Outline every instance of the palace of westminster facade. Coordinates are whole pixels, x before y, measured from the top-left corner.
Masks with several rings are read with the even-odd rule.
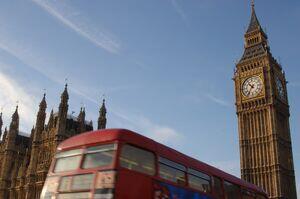
[[[261,187],[269,193],[271,199],[296,199],[296,187],[289,122],[290,115],[285,75],[281,66],[272,55],[268,43],[268,38],[257,18],[253,4],[250,24],[245,34],[245,49],[242,57],[237,64],[234,76],[239,137],[240,144],[241,174],[243,179]],[[71,136],[93,129],[92,123],[85,121],[85,111],[82,107],[77,118],[68,115],[68,93],[67,85],[62,93],[58,113],[51,112],[47,125],[45,124],[46,112],[46,100],[44,96],[40,104],[35,126],[31,132],[31,136],[27,137],[19,133],[19,118],[17,107],[8,130],[5,128],[0,145],[0,198],[21,199],[38,199],[49,168],[51,160],[59,143]],[[104,129],[106,125],[106,110],[104,100],[99,112],[98,129]],[[0,132],[2,135],[2,112],[0,118]]]
[[[19,123],[18,106],[12,116],[12,120],[8,129],[4,130],[0,144],[0,199],[38,199],[40,195],[53,156],[59,143],[68,138],[83,132],[93,130],[92,122],[85,121],[85,109],[81,108],[78,117],[74,117],[68,114],[68,101],[69,97],[67,88],[67,84],[62,94],[58,112],[54,113],[52,109],[47,124],[45,122],[47,105],[45,95],[40,103],[35,126],[31,131],[30,137],[28,137],[19,132]],[[105,100],[99,110],[98,129],[106,129],[106,113]],[[0,117],[0,133],[2,134],[3,121],[1,112]]]

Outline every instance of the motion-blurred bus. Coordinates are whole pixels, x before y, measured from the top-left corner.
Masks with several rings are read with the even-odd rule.
[[[164,145],[161,144],[139,134],[125,129],[109,129],[104,130],[88,132],[70,138],[64,141],[58,146],[56,154],[53,160],[41,195],[41,199],[155,199],[268,199],[267,194],[260,188],[202,162],[192,158]]]

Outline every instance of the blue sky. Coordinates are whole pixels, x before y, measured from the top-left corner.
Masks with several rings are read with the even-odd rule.
[[[108,1],[100,0],[62,0],[58,1],[22,0],[0,1],[0,105],[3,111],[7,126],[17,101],[19,101],[21,118],[20,122],[21,130],[29,132],[34,122],[39,103],[45,88],[47,93],[48,111],[58,108],[60,94],[67,77],[70,90],[70,110],[78,114],[81,105],[85,105],[87,112],[87,119],[96,121],[102,96],[106,95],[108,112],[108,127],[119,127],[132,129],[196,158],[214,165],[239,177],[239,154],[237,124],[234,102],[234,85],[232,80],[235,63],[243,54],[243,35],[250,19],[250,0],[151,0],[112,0]],[[256,0],[256,10],[262,26],[266,29],[273,54],[282,64],[289,82],[288,87],[291,110],[291,130],[293,141],[293,149],[297,181],[300,182],[300,127],[299,123],[300,117],[300,81],[299,68],[300,2],[296,0],[268,0],[260,1]]]

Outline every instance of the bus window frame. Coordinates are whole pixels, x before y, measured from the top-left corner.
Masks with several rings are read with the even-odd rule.
[[[221,184],[222,194],[221,195],[222,198],[220,199],[223,199],[225,197],[225,193],[224,180],[225,182],[224,178],[223,178],[219,176],[214,175],[212,176],[214,181],[214,178],[216,178],[220,180]],[[220,195],[217,194],[215,189],[213,185],[213,192],[214,196],[219,197]]]
[[[235,183],[229,180],[225,179],[223,179],[223,193],[224,193],[223,197],[227,196],[226,195],[225,184],[226,182],[235,186],[238,187],[239,191],[239,197],[237,197],[241,199],[242,197],[242,189],[243,187],[242,186]]]
[[[209,174],[206,172],[202,171],[198,169],[195,169],[191,167],[186,167],[187,169],[186,175],[187,179],[187,187],[191,188],[195,190],[197,190],[197,192],[200,192],[208,195],[212,195],[213,193],[213,176]],[[209,191],[207,192],[202,191],[196,188],[191,187],[190,184],[190,180],[189,176],[191,176],[199,178],[203,180],[205,180],[209,182]],[[196,173],[192,173],[188,171],[192,170],[200,173],[205,175],[209,177],[209,180],[199,176],[200,175],[196,175]]]
[[[188,167],[186,165],[178,163],[178,162],[173,160],[169,158],[167,158],[163,155],[157,155],[157,177],[162,181],[169,182],[167,183],[172,183],[172,185],[187,188],[192,188],[188,186],[188,176],[187,171]],[[162,164],[168,167],[170,167],[177,170],[182,171],[184,174],[184,180],[185,180],[184,184],[179,184],[175,182],[164,178],[160,176],[160,172],[159,174],[160,168],[159,164]],[[184,170],[174,167],[171,165],[167,164],[163,162],[160,162],[160,158],[162,158],[175,163],[185,167],[185,169]]]
[[[123,170],[132,172],[148,176],[148,177],[155,178],[157,175],[158,170],[157,165],[157,156],[156,152],[153,151],[141,146],[128,142],[119,142],[118,149],[116,157],[117,158],[116,162],[116,166],[117,170]],[[152,153],[154,156],[154,171],[153,175],[152,175],[145,173],[140,172],[135,170],[131,170],[127,168],[121,166],[120,159],[121,154],[122,150],[122,149],[125,145],[129,145],[145,151]]]
[[[92,172],[96,170],[106,170],[115,169],[117,165],[117,161],[118,157],[117,155],[120,147],[119,146],[120,141],[112,141],[114,142],[109,141],[109,142],[94,143],[89,145],[85,145],[78,147],[73,147],[63,150],[58,150],[55,152],[56,154],[62,152],[77,149],[81,149],[81,154],[80,152],[81,157],[79,162],[79,166],[75,169],[70,171],[67,171],[55,172],[55,167],[57,160],[57,159],[54,155],[53,157],[54,161],[52,161],[49,172],[50,170],[51,175],[55,175],[57,174],[61,175],[62,174],[67,176],[70,175],[75,172],[76,173],[80,172],[81,173],[88,173]],[[87,148],[96,146],[101,145],[105,145],[107,144],[114,144],[116,145],[115,154],[112,161],[112,164],[99,167],[89,168],[86,169],[82,168],[83,163],[84,159],[84,155],[90,153],[86,153],[87,149]],[[72,156],[67,156],[70,157]]]

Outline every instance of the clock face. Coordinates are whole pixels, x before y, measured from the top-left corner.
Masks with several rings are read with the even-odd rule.
[[[245,80],[242,85],[242,92],[244,96],[249,97],[254,97],[261,93],[261,92],[263,88],[263,84],[261,78],[258,76],[254,76]]]
[[[276,77],[276,85],[278,93],[280,97],[280,98],[284,99],[285,95],[284,88],[283,84],[280,78],[278,77]]]

